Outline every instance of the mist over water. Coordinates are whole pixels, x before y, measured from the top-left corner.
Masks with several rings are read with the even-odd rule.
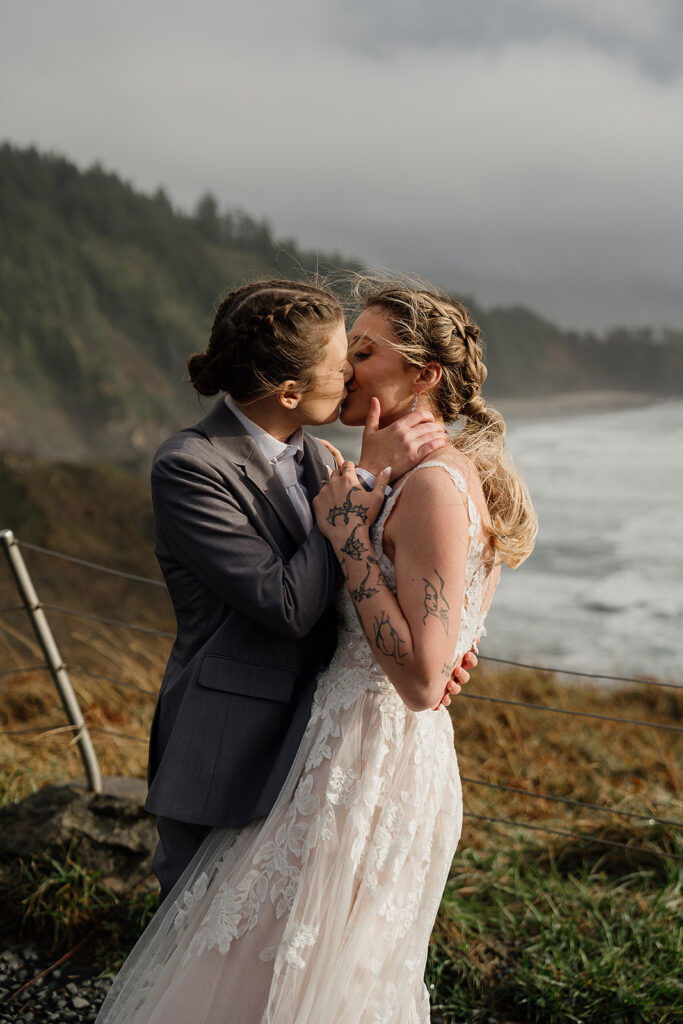
[[[489,635],[481,644],[481,654],[597,673],[635,675],[644,674],[683,683],[683,402],[669,402],[647,407],[508,425],[509,450],[527,480],[539,516],[539,533],[535,553],[515,572],[505,569],[487,623]]]

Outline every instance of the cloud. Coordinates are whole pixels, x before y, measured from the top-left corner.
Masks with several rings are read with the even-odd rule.
[[[390,54],[398,49],[437,48],[454,45],[464,51],[479,50],[492,54],[521,43],[543,44],[562,40],[628,59],[654,77],[671,78],[681,74],[683,67],[683,9],[677,0],[564,0],[455,0],[422,0],[420,4],[407,0],[336,0],[337,32],[351,45],[378,56]]]
[[[569,323],[604,325],[616,319],[683,323],[683,299],[677,289],[683,267],[683,213],[679,196],[683,170],[680,117],[683,101],[683,76],[651,75],[634,55],[638,46],[659,46],[676,19],[665,0],[607,0],[591,6],[584,0],[492,0],[487,5],[430,0],[421,6],[375,0],[368,4],[294,0],[286,5],[266,0],[235,11],[213,0],[187,4],[120,1],[115,7],[68,0],[56,5],[15,7],[0,46],[0,135],[65,152],[85,165],[99,159],[149,191],[163,183],[176,201],[189,206],[208,188],[224,203],[271,219],[278,231],[325,250],[339,246],[350,254],[424,273],[479,293],[486,301],[524,301]],[[611,26],[620,46],[595,45]],[[503,6],[516,31],[504,34],[500,14]],[[382,38],[382,53],[370,45]]]

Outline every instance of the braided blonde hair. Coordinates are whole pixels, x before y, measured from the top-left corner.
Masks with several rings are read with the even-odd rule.
[[[480,478],[491,519],[493,543],[502,561],[515,568],[531,553],[537,531],[537,520],[527,488],[505,448],[505,422],[499,412],[487,406],[481,392],[487,373],[480,341],[480,329],[473,321],[464,305],[451,298],[420,287],[410,287],[399,282],[378,284],[368,279],[360,279],[355,286],[356,295],[364,300],[365,308],[381,309],[391,322],[397,342],[396,347],[407,363],[423,369],[429,362],[438,364],[442,371],[440,380],[428,394],[435,413],[447,423],[463,418],[461,429],[452,436],[452,444],[472,460]]]
[[[311,388],[315,365],[320,361],[322,350],[332,329],[343,322],[343,311],[338,301],[328,293],[312,285],[284,280],[266,280],[247,284],[230,293],[219,305],[214,318],[207,348],[189,358],[187,364],[191,383],[201,395],[214,395],[221,391],[229,393],[238,401],[251,401],[276,392],[285,380],[294,380],[304,391]]]

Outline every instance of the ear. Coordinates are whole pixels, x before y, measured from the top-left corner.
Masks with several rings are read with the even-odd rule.
[[[296,408],[302,396],[299,384],[295,381],[291,380],[287,380],[281,384],[276,396],[282,407],[290,411]]]
[[[416,380],[416,388],[424,392],[431,390],[438,384],[442,376],[442,367],[437,363],[429,363],[421,370]]]

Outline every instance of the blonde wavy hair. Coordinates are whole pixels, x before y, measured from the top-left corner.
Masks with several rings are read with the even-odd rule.
[[[380,308],[390,320],[397,341],[396,348],[409,364],[422,368],[431,363],[439,364],[442,371],[440,381],[428,394],[434,412],[449,424],[463,418],[461,429],[451,437],[452,444],[472,461],[480,478],[491,519],[493,544],[500,559],[514,569],[532,552],[538,527],[537,519],[526,484],[507,453],[505,443],[505,422],[500,413],[488,406],[481,392],[487,373],[480,341],[480,330],[462,303],[421,286],[414,287],[399,281],[359,277],[354,284],[354,298],[362,302],[364,308]]]

